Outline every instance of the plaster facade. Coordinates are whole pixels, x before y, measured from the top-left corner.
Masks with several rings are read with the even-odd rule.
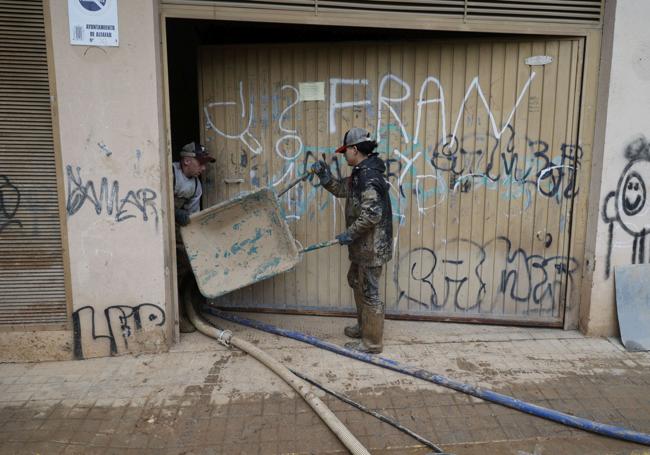
[[[614,282],[616,266],[650,261],[650,239],[646,238],[650,228],[650,205],[647,192],[650,188],[650,126],[647,120],[650,116],[650,32],[644,20],[650,16],[650,3],[644,0],[609,1],[607,4],[600,82],[599,117],[598,121],[604,153],[602,163],[597,163],[603,172],[593,174],[593,181],[600,186],[599,192],[592,187],[592,199],[598,198],[598,216],[589,221],[597,226],[593,245],[595,256],[590,301],[586,301],[581,320],[581,328],[590,335],[615,335],[618,331]]]
[[[138,351],[155,351],[167,349],[171,333],[166,254],[166,239],[169,231],[164,180],[166,174],[165,167],[158,2],[153,0],[119,3],[119,47],[98,47],[72,46],[69,41],[67,2],[50,2],[55,88],[55,109],[58,114],[62,174],[65,187],[65,203],[72,297],[73,356],[82,358]]]

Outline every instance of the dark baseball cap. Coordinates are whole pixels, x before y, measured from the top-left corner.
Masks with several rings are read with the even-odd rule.
[[[214,163],[216,160],[209,154],[204,146],[196,142],[192,142],[183,146],[179,156],[184,157],[191,157],[196,158],[199,162],[204,163]]]
[[[345,133],[343,141],[343,145],[336,150],[335,153],[343,153],[346,149],[348,147],[364,142],[372,140],[370,133],[366,130],[362,128],[352,128]]]

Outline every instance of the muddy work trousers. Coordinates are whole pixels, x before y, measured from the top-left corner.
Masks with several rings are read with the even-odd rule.
[[[346,344],[346,347],[370,353],[378,353],[382,351],[383,345],[384,306],[379,297],[379,282],[381,275],[382,267],[368,267],[361,264],[352,263],[347,276],[349,284],[354,291],[355,302],[357,307],[358,333],[354,333],[355,327],[346,328],[346,335],[361,339],[361,342]]]
[[[378,308],[381,307],[383,312],[383,304],[379,298],[379,281],[382,271],[382,266],[374,267],[367,267],[361,264],[351,263],[347,276],[348,283],[355,293],[355,297],[358,295],[361,301],[357,302],[357,306],[362,304]]]
[[[383,319],[384,309],[384,305],[379,296],[379,282],[382,271],[382,266],[369,267],[353,262],[350,266],[347,277],[349,285],[353,289],[359,322],[361,322],[361,317],[364,306],[373,313],[381,314]]]

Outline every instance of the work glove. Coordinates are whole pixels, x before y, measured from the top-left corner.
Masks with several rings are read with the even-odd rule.
[[[332,180],[332,176],[329,165],[323,160],[319,160],[311,165],[311,171],[316,174],[319,178],[321,185],[327,185]]]
[[[341,245],[350,245],[353,241],[352,236],[351,238],[350,234],[346,231],[342,233],[335,236],[337,237],[334,237],[338,240]]]
[[[177,223],[182,226],[186,226],[189,222],[189,215],[190,215],[188,211],[183,209],[175,209],[174,214],[176,223]]]

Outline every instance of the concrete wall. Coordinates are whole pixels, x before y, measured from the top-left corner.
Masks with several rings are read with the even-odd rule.
[[[594,216],[590,223],[598,223],[594,238],[595,264],[591,286],[591,302],[587,302],[581,313],[581,327],[590,335],[612,335],[618,332],[614,285],[614,271],[617,266],[650,261],[650,239],[645,233],[650,232],[650,125],[650,32],[646,21],[650,14],[650,3],[646,0],[607,1],[607,20],[603,42],[603,61],[600,78],[601,92],[599,102],[599,117],[600,141],[604,151],[603,160],[594,168],[603,170],[599,173],[594,173],[592,178],[599,190],[591,194],[598,199],[598,217]]]
[[[167,220],[167,198],[163,183],[166,178],[163,132],[159,19],[158,0],[119,1],[119,47],[87,47],[69,45],[67,1],[51,1],[50,6],[56,86],[54,102],[57,113],[67,217],[67,224],[73,308],[73,351],[78,358],[142,351],[167,350],[171,332],[172,311],[168,307],[170,288],[166,274],[166,245],[169,226]]]

